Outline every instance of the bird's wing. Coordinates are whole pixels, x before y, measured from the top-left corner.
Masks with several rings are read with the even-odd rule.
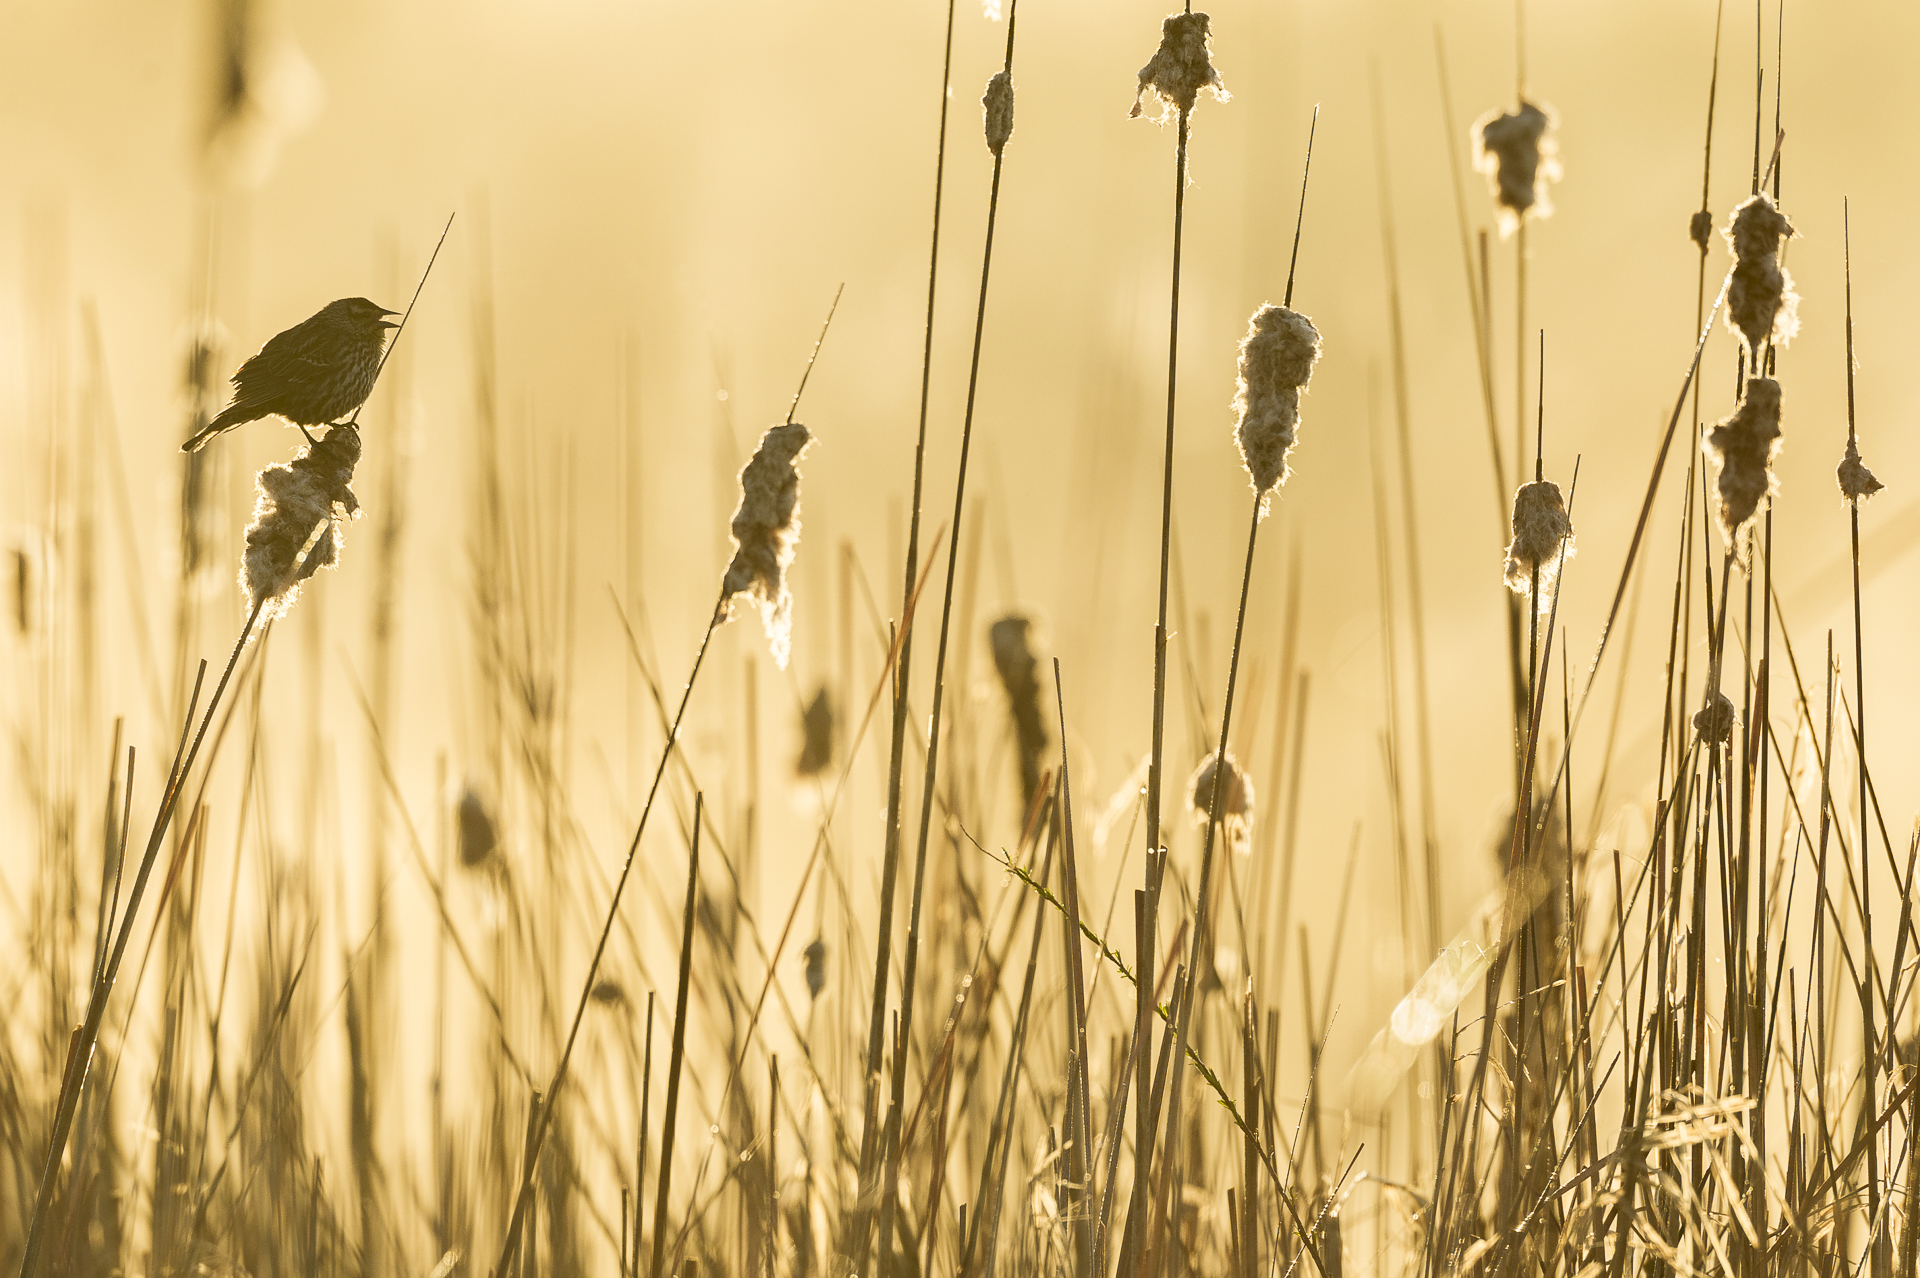
[[[249,401],[267,394],[276,394],[290,386],[309,385],[325,371],[324,351],[325,331],[311,319],[270,338],[257,353],[242,364],[232,377],[235,403]]]

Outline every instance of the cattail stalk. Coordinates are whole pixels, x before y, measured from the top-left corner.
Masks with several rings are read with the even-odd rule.
[[[1238,436],[1255,489],[1220,730],[1213,756],[1216,763],[1209,799],[1193,933],[1187,968],[1189,975],[1178,1001],[1167,1109],[1167,1178],[1179,1185],[1182,1144],[1178,1138],[1182,1114],[1181,1095],[1192,1014],[1202,964],[1212,960],[1212,878],[1216,840],[1231,786],[1220,783],[1221,760],[1232,766],[1227,754],[1258,531],[1273,492],[1288,478],[1284,454],[1293,442],[1293,421],[1284,422],[1286,448],[1278,449],[1279,466],[1256,467],[1255,459],[1274,450],[1247,446],[1250,437],[1258,438],[1262,388],[1291,383],[1295,401],[1319,356],[1319,336],[1309,321],[1291,310],[1294,278],[1291,266],[1282,305],[1257,312],[1241,350],[1240,393],[1235,402],[1242,412]],[[1274,324],[1287,336],[1277,344],[1262,341],[1263,333],[1275,331]],[[1146,988],[1151,954],[1143,955],[1141,988]],[[1309,151],[1299,218],[1303,220],[1306,176],[1310,169]],[[1169,450],[1171,446],[1171,402],[1170,398]],[[1281,424],[1276,418],[1269,430]]]
[[[858,1165],[856,1206],[844,1225],[840,1254],[853,1254],[861,1274],[867,1271],[873,1219],[875,1159],[882,1154],[878,1107],[899,867],[904,760],[913,636],[910,626],[898,637],[886,799],[887,804],[874,979],[863,1081],[862,1131]],[[929,404],[947,122],[950,96],[955,0],[948,0],[936,157],[921,384],[908,538],[904,560],[901,618],[911,617],[916,590],[915,568],[919,558],[927,419]]]
[[[902,970],[902,989],[897,1048],[892,1070],[888,1131],[896,1130],[905,1102],[907,1051],[913,1022],[926,860],[932,814],[937,798],[937,774],[944,702],[944,678],[960,543],[958,532],[963,513],[1000,187],[1006,143],[1012,132],[1012,66],[1018,2],[1009,6],[1004,68],[990,83],[984,107],[988,145],[994,155],[968,384],[955,486],[953,519],[935,658],[934,679],[914,866],[914,876]],[[900,1153],[897,1136],[891,1140],[882,1191],[879,1239],[881,1267],[889,1263],[898,1187]],[[878,942],[884,950],[891,942],[884,926]],[[902,666],[900,697],[906,696],[905,670]]]
[[[726,597],[723,593],[710,617],[685,685],[620,874],[616,880],[596,946],[587,971],[565,1043],[547,1091],[548,1102],[531,1137],[536,1156],[548,1133],[555,1101],[566,1078],[571,1056],[595,988],[598,972],[619,913],[619,907],[634,866],[644,831],[679,738],[680,729],[713,635],[723,619]],[[529,1172],[521,1178],[495,1273],[505,1274],[515,1255],[532,1198],[533,1180],[530,1169],[537,1159],[529,1159]],[[656,1213],[655,1274],[659,1263],[660,1219]],[[665,1162],[671,1153],[670,1144],[663,1155],[662,1201],[664,1205]],[[674,1086],[670,1081],[670,1110]],[[680,1028],[676,1022],[676,1044]]]
[[[57,1180],[112,990],[132,934],[139,907],[187,777],[197,759],[211,721],[266,604],[265,598],[256,601],[195,730],[194,715],[207,667],[202,660],[194,682],[180,741],[142,859],[131,885],[110,954],[90,988],[86,1017],[70,1038],[46,1159],[34,1202],[19,1272],[21,1278],[35,1278]]]
[[[1514,920],[1523,903],[1516,872],[1532,849],[1530,803],[1515,808],[1507,866],[1507,885],[1496,946],[1496,953],[1486,977],[1486,1004],[1483,1016],[1483,1039],[1463,1111],[1468,1115],[1477,1115],[1483,1102],[1487,1074],[1499,1028],[1498,1021],[1499,997],[1516,932]],[[1463,1121],[1449,1168],[1447,1195],[1435,1220],[1435,1229],[1442,1231],[1432,1253],[1436,1259],[1447,1254],[1445,1244],[1455,1225],[1454,1216],[1471,1209],[1479,1147],[1484,1124],[1470,1118]],[[1528,716],[1528,728],[1523,747],[1520,795],[1533,793],[1540,721],[1545,701],[1544,688],[1536,688]],[[1559,596],[1555,591],[1548,614],[1542,665],[1550,663]],[[1469,1179],[1464,1189],[1457,1185],[1462,1174]],[[1462,1147],[1466,1153],[1463,1161],[1458,1158]]]
[[[1211,86],[1219,97],[1218,80],[1207,57],[1208,17],[1189,11],[1165,20],[1162,46],[1140,74],[1141,94],[1150,89],[1177,108],[1167,387],[1159,574],[1154,647],[1154,679],[1146,813],[1146,851],[1143,872],[1147,901],[1138,962],[1143,976],[1138,983],[1135,1034],[1144,1043],[1155,1016],[1149,976],[1156,966],[1156,925],[1164,857],[1160,847],[1164,754],[1167,631],[1178,354],[1181,267],[1191,110],[1202,88]],[[1148,1215],[1148,1181],[1153,1162],[1155,1121],[1146,1087],[1136,1087],[1135,1167],[1131,1216],[1144,1244]],[[1194,57],[1190,36],[1198,35],[1198,58]],[[1141,111],[1137,94],[1134,115]]]
[[[1090,1080],[1086,1026],[1088,1003],[1081,948],[1082,920],[1075,849],[1063,687],[1058,657],[1053,660],[1061,751],[1060,793],[1061,809],[1062,884],[1066,913],[1064,932],[1068,981],[1067,999],[1069,1039],[1068,1176],[1076,1187],[1067,1197],[1066,1204],[1074,1239],[1074,1273],[1079,1278],[1104,1273],[1102,1241],[1091,1233],[1092,1213],[1089,1206],[1096,1198],[1091,1130]]]
[[[1036,907],[1033,933],[1018,1007],[1015,1014],[1000,1085],[992,1117],[971,1226],[963,1242],[958,1273],[967,1276],[992,1272],[1004,1196],[1007,1164],[1014,1139],[1013,1126],[1039,956],[1047,911]],[[1038,873],[1038,881],[1045,884],[1050,873],[1055,847],[1051,824]]]
[[[687,892],[683,918],[683,935],[678,967],[675,1015],[670,1050],[653,1233],[649,1278],[660,1278],[669,1228],[667,1220],[680,1081],[684,1056],[689,991],[698,894],[698,869],[703,796],[696,792],[690,845]],[[504,1265],[496,1272],[505,1273]]]
[[[773,524],[757,518],[747,537],[741,537],[741,516],[736,514],[734,526],[742,548],[727,572],[686,681],[620,874],[615,884],[560,1057],[546,1092],[547,1102],[532,1138],[535,1158],[550,1128],[551,1121],[597,978],[650,815],[674,752],[688,705],[715,631],[730,617],[734,594],[752,590],[765,602],[768,593],[785,594],[784,563],[771,581],[765,574],[766,557],[780,558],[775,546],[791,553],[791,539],[797,537],[797,522]],[[789,497],[783,508],[789,521],[797,518],[798,494],[789,490],[792,463],[806,446],[807,432],[792,420],[840,298],[837,293],[789,408],[786,422],[769,430],[742,476],[742,513],[773,500],[764,491],[756,503],[755,487],[770,488]],[[496,1270],[504,1275],[514,1255],[526,1218],[534,1183],[530,1172],[520,1183]],[[753,571],[739,571],[743,556],[755,566]],[[656,1237],[655,1263],[658,1267],[660,1239]],[[664,1179],[660,1202],[665,1203]]]
[[[1855,370],[1853,325],[1851,305],[1850,220],[1843,205],[1843,257],[1846,281],[1846,327],[1848,452],[1839,472],[1844,492],[1851,477],[1855,491],[1848,493],[1851,581],[1854,629],[1856,696],[1854,711],[1855,745],[1859,790],[1857,811],[1859,815],[1860,905],[1863,933],[1863,955],[1859,983],[1864,1048],[1861,1104],[1865,1122],[1871,1123],[1879,1107],[1877,1030],[1874,1003],[1875,968],[1871,919],[1871,871],[1866,740],[1867,703],[1865,698],[1863,612],[1860,578],[1860,503],[1881,486],[1859,460],[1855,406]],[[1867,1205],[1873,1278],[1885,1278],[1889,1271],[1888,1235],[1892,1226],[1880,1216],[1879,1138],[1877,1132],[1867,1141]],[[1849,460],[1864,478],[1849,470]],[[1888,1031],[1893,1032],[1890,1015]]]

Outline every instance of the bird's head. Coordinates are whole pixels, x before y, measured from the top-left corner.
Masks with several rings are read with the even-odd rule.
[[[398,313],[378,305],[363,297],[340,299],[329,305],[327,309],[358,325],[390,329],[398,326],[385,317]]]

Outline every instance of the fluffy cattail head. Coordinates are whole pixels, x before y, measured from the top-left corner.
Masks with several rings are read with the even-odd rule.
[[[319,569],[336,564],[346,519],[357,516],[361,507],[348,485],[361,454],[359,430],[344,425],[330,430],[324,438],[302,450],[291,464],[271,464],[256,474],[257,503],[246,533],[240,580],[252,606],[261,606],[263,620],[283,615],[293,604],[300,584]]]
[[[1512,535],[1505,566],[1505,581],[1515,593],[1527,594],[1537,580],[1539,588],[1535,606],[1543,613],[1549,610],[1557,577],[1564,562],[1575,554],[1573,531],[1560,490],[1555,482],[1543,480],[1525,484],[1516,491],[1511,521]]]
[[[989,640],[996,671],[1006,693],[1018,747],[1024,812],[1031,809],[1040,774],[1040,762],[1048,740],[1040,702],[1039,664],[1031,649],[1032,622],[1024,616],[1010,615],[991,623]]]
[[[1772,378],[1750,377],[1735,412],[1712,429],[1706,441],[1706,450],[1719,463],[1718,490],[1718,515],[1722,532],[1730,546],[1739,532],[1753,517],[1761,499],[1775,490],[1777,484],[1770,465],[1779,448],[1781,404],[1780,384]]]
[[[1702,739],[1713,745],[1724,744],[1730,739],[1736,716],[1734,704],[1726,695],[1715,691],[1710,702],[1693,716],[1692,725]]]
[[[1009,71],[1003,69],[989,79],[982,101],[986,142],[995,157],[1000,157],[1013,131],[1014,88]]]
[[[1863,463],[1857,445],[1857,437],[1850,435],[1845,455],[1838,468],[1837,477],[1843,497],[1850,501],[1863,501],[1881,490],[1884,486]]]
[[[1254,313],[1240,348],[1235,408],[1239,416],[1235,437],[1244,463],[1265,516],[1273,490],[1289,477],[1288,455],[1295,442],[1299,400],[1320,354],[1320,336],[1310,320],[1297,312],[1268,303]]]
[[[1210,92],[1219,102],[1227,101],[1230,97],[1210,58],[1210,18],[1203,12],[1170,14],[1164,21],[1162,40],[1151,60],[1140,71],[1138,89],[1130,117],[1141,117],[1144,103],[1157,107],[1151,119],[1163,123],[1171,112],[1190,112],[1202,91]]]
[[[741,499],[730,525],[736,550],[723,580],[719,621],[731,620],[734,599],[743,592],[751,596],[759,608],[775,664],[784,670],[790,654],[792,597],[784,577],[796,551],[799,535],[799,477],[795,465],[812,441],[806,427],[790,422],[769,428],[741,474]]]
[[[1708,248],[1714,227],[1714,217],[1708,209],[1701,209],[1691,216],[1689,226],[1689,237],[1704,254]]]
[[[1548,184],[1561,176],[1556,144],[1550,134],[1556,122],[1551,110],[1524,100],[1511,112],[1492,111],[1480,118],[1473,128],[1474,168],[1488,178],[1490,191],[1500,210],[1503,236],[1511,233],[1527,217],[1545,217],[1553,212],[1548,197]]]
[[[493,858],[499,843],[496,823],[483,797],[473,786],[469,785],[462,790],[456,811],[457,847],[461,864],[470,869],[481,868]]]
[[[1749,354],[1750,363],[1757,361],[1758,352],[1770,341],[1784,346],[1798,331],[1797,298],[1790,274],[1778,263],[1782,240],[1797,234],[1787,218],[1777,210],[1767,195],[1759,192],[1738,206],[1723,233],[1735,258],[1726,301],[1726,324],[1741,338]]]
[[[824,684],[805,709],[802,717],[803,747],[796,765],[796,774],[803,778],[815,777],[828,769],[834,756],[835,718],[832,702]]]
[[[1223,785],[1218,798],[1218,817],[1222,822],[1241,828],[1250,823],[1255,799],[1253,785],[1248,774],[1229,751],[1225,755],[1224,781],[1217,754],[1209,754],[1190,777],[1187,790],[1187,801],[1191,817],[1197,823],[1205,824],[1214,810],[1216,785]]]

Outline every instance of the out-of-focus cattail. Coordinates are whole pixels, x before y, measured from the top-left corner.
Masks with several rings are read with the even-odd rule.
[[[1136,118],[1143,114],[1143,104],[1158,106],[1151,119],[1163,123],[1171,113],[1191,111],[1202,91],[1210,92],[1218,101],[1225,102],[1230,96],[1210,59],[1210,19],[1206,13],[1190,12],[1170,15],[1164,19],[1162,39],[1152,59],[1139,71],[1137,96],[1129,116]]]
[[[477,869],[489,862],[497,850],[499,842],[496,822],[484,798],[471,784],[463,788],[456,810],[457,848],[461,864],[470,869]]]
[[[1295,443],[1299,402],[1320,353],[1320,336],[1308,317],[1285,307],[1267,303],[1254,312],[1239,351],[1238,380],[1234,407],[1239,416],[1235,439],[1265,517],[1273,491],[1289,478],[1288,456]]]
[[[1223,823],[1242,829],[1251,822],[1255,796],[1251,779],[1229,750],[1226,754],[1224,788],[1219,796],[1219,817]],[[1206,824],[1213,809],[1216,786],[1222,783],[1216,754],[1210,753],[1188,779],[1187,800],[1190,815],[1196,823]]]
[[[331,429],[323,439],[303,449],[291,464],[272,464],[256,474],[257,504],[246,534],[240,581],[252,605],[262,605],[263,620],[283,615],[296,600],[299,585],[321,568],[336,565],[346,521],[358,515],[361,506],[348,486],[362,451],[359,430],[345,425]]]
[[[825,988],[828,947],[822,938],[816,937],[804,948],[805,978],[810,998],[817,999]]]
[[[1473,125],[1474,167],[1488,178],[1490,191],[1499,208],[1503,236],[1508,235],[1527,217],[1547,217],[1553,212],[1548,196],[1548,184],[1562,176],[1555,142],[1550,134],[1556,123],[1552,110],[1524,100],[1511,112],[1490,111]]]
[[[213,177],[245,186],[256,186],[270,174],[282,143],[309,124],[321,107],[325,91],[312,64],[270,18],[269,7],[258,0],[215,0],[214,9],[214,66],[203,138],[202,157]]]
[[[55,542],[37,529],[22,524],[6,529],[6,610],[17,636],[24,641],[45,630],[52,611],[52,587],[57,575],[54,571]]]
[[[247,1278],[248,1271],[232,1257],[213,1244],[204,1240],[193,1243],[190,1262],[185,1271],[195,1275],[203,1275],[207,1278]]]
[[[23,636],[31,632],[34,618],[30,602],[33,598],[34,578],[31,561],[24,549],[16,546],[9,549],[12,605],[11,611],[17,632]]]
[[[1734,704],[1724,693],[1714,692],[1711,702],[1693,716],[1692,725],[1700,737],[1711,744],[1724,744],[1730,739],[1736,716]]]
[[[1714,227],[1714,219],[1712,213],[1705,208],[1692,214],[1689,224],[1689,237],[1703,253],[1707,250]]]
[[[590,995],[593,1001],[604,1006],[617,1007],[626,1005],[627,996],[623,986],[616,980],[609,978],[602,978],[593,985]]]
[[[190,454],[182,475],[180,546],[181,576],[192,579],[215,565],[211,550],[217,537],[217,517],[223,504],[209,496],[214,482],[203,461]],[[221,408],[219,368],[225,335],[217,324],[196,324],[188,337],[183,380],[185,429],[182,439],[196,435]]]
[[[1000,157],[1013,131],[1014,107],[1014,88],[1010,72],[1004,69],[989,78],[982,101],[986,144],[995,157]]]
[[[1047,746],[1048,738],[1041,710],[1037,660],[1030,648],[1031,621],[1024,616],[1010,615],[995,621],[990,628],[990,645],[996,669],[1007,696],[1018,744],[1024,811],[1030,811],[1039,782],[1041,757]]]
[[[1850,435],[1845,455],[1837,470],[1838,483],[1844,498],[1850,501],[1864,501],[1885,487],[1865,465],[1861,459],[1857,444],[1857,436]]]
[[[1758,354],[1769,341],[1784,346],[1798,331],[1797,298],[1790,275],[1778,261],[1782,240],[1793,238],[1797,232],[1765,193],[1756,193],[1737,207],[1723,233],[1736,260],[1727,293],[1725,322],[1730,330],[1740,336],[1749,354],[1749,367],[1757,367]]]
[[[213,91],[207,132],[209,145],[214,144],[224,129],[234,126],[247,111],[253,94],[252,58],[256,32],[255,0],[219,0],[215,7],[215,38],[219,64],[212,78]]]
[[[796,765],[796,774],[803,778],[814,777],[827,770],[834,758],[835,715],[827,689],[822,685],[804,710],[802,718],[803,747]]]
[[[812,440],[806,427],[789,421],[769,429],[740,475],[741,499],[730,525],[736,549],[723,581],[719,621],[731,620],[736,595],[749,594],[759,608],[775,664],[784,670],[790,654],[792,597],[784,575],[795,554],[799,537],[799,476],[795,466]]]
[[[1779,383],[1772,378],[1751,377],[1733,414],[1715,426],[1706,440],[1706,451],[1720,463],[1718,517],[1724,537],[1731,546],[1738,532],[1753,518],[1761,499],[1774,491],[1777,483],[1770,466],[1778,450],[1780,437],[1781,396]]]
[[[1512,536],[1505,564],[1505,581],[1515,593],[1526,594],[1532,589],[1537,576],[1539,591],[1534,606],[1543,613],[1549,610],[1560,569],[1575,553],[1573,530],[1558,485],[1544,480],[1525,484],[1516,491],[1512,515]]]
[[[1321,1261],[1325,1278],[1343,1278],[1343,1247],[1341,1222],[1339,1212],[1336,1208],[1327,1212],[1321,1223]]]

